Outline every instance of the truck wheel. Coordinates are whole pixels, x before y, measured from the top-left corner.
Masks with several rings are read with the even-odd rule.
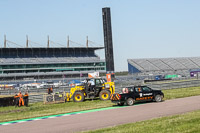
[[[102,90],[99,94],[100,99],[106,101],[104,100],[109,100],[110,98],[110,92],[107,90]]]
[[[135,100],[132,98],[128,98],[126,102],[126,103],[128,106],[132,106],[134,104]]]
[[[76,102],[80,102],[84,101],[85,98],[83,93],[81,92],[75,92],[73,97],[73,101]]]
[[[156,95],[154,99],[156,102],[161,102],[163,98],[164,97],[160,95]]]
[[[123,106],[125,104],[123,103],[117,103],[118,106]]]

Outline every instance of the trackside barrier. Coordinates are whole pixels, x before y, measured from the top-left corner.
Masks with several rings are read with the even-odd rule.
[[[54,103],[65,102],[65,97],[66,93],[64,92],[62,93],[48,94],[44,94],[43,96],[43,100],[44,104],[50,103]]]
[[[3,97],[5,98],[0,98],[0,107],[7,106],[11,106],[15,105],[14,97]]]
[[[43,102],[43,94],[37,94],[35,95],[29,95],[29,103]]]
[[[195,87],[199,87],[200,85],[200,80],[191,80],[193,81],[189,81],[177,82],[166,83],[154,84],[148,84],[150,83],[146,84],[146,85],[152,88],[157,89],[173,89],[182,88]]]
[[[196,87],[200,86],[200,81],[198,78],[197,80],[193,80],[179,81],[158,82],[143,83],[143,81],[126,80],[120,81],[116,83],[116,88],[121,88],[132,85],[146,85],[154,89],[174,89],[181,88]]]
[[[196,80],[189,80],[185,81],[169,82],[155,82],[144,84],[154,89],[173,89],[180,88],[195,87],[199,87],[200,85],[200,80],[198,79]],[[33,89],[29,90],[21,90],[23,95],[26,92],[24,91],[28,91],[29,97],[29,103],[42,102],[43,102],[47,103],[46,99],[47,99],[47,89]],[[126,80],[118,81],[116,84],[116,92],[120,92],[121,90],[121,88],[131,85],[138,84],[144,85],[141,81],[139,82],[134,81],[136,80],[132,80],[128,79],[130,80]],[[15,89],[11,90],[0,90],[0,95],[11,95],[13,96],[19,92],[19,90]],[[53,92],[68,92],[70,91],[70,87],[59,87],[61,88],[57,88],[53,89]],[[59,102],[60,101],[59,100],[53,98],[53,102]],[[63,99],[61,100],[65,101]],[[57,95],[59,94],[54,94]],[[45,93],[46,95],[44,95]],[[53,93],[52,95],[54,95]]]
[[[21,89],[20,90],[23,94],[27,91],[29,94],[34,94],[43,93],[47,93],[48,92],[47,88],[45,89],[42,88],[38,89],[34,88],[36,89]],[[0,95],[13,95],[18,94],[19,90],[20,89],[10,89],[11,90],[0,90]],[[53,88],[53,92],[65,92],[63,91],[68,92],[70,91],[70,87],[55,87],[57,88]]]

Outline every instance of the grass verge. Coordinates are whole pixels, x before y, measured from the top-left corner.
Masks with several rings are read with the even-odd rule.
[[[109,101],[94,100],[92,101],[88,101],[77,103],[72,102],[55,104],[49,104],[45,105],[42,103],[38,103],[30,104],[29,107],[25,107],[15,108],[14,106],[6,107],[0,107],[0,122],[2,122],[16,120],[28,118],[38,117],[42,116],[53,115],[57,114],[73,112],[78,111],[93,109],[107,107],[113,106],[114,104]],[[191,96],[200,95],[200,87],[193,87],[189,88],[174,89],[168,90],[163,90],[163,91],[165,95],[164,101],[165,100],[177,98],[187,97]]]
[[[47,104],[45,106],[42,102],[38,103],[30,104],[29,107],[16,107],[12,106],[8,107],[1,107],[0,110],[0,122],[10,121],[13,120],[17,120],[21,119],[37,117],[42,116],[52,115],[66,113],[79,111],[93,109],[107,107],[109,107],[113,105],[114,104],[109,101],[106,101],[95,100],[91,101],[87,101],[79,103],[71,102],[67,103],[51,104]]]
[[[200,110],[196,111],[183,114],[165,117],[148,120],[134,123],[126,124],[121,125],[109,128],[106,128],[92,131],[84,132],[85,133],[135,133],[159,133],[187,133],[191,132],[192,133],[196,133],[200,131],[200,125],[199,127],[200,119]]]
[[[162,90],[165,96],[164,100],[166,100],[178,98],[188,97],[193,96],[200,95],[200,87],[192,87],[188,88],[182,88],[176,89]]]

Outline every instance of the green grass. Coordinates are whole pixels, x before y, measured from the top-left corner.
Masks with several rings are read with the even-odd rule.
[[[165,98],[163,99],[167,100],[171,99],[180,98],[192,96],[200,95],[200,87],[192,87],[188,88],[183,88],[177,89],[163,90],[163,92],[165,96]]]
[[[179,115],[170,116],[166,117],[158,118],[150,120],[143,121],[134,123],[126,124],[121,125],[113,127],[101,129],[92,131],[88,131],[87,133],[148,133],[146,132],[151,133],[195,133],[200,132],[200,110],[192,112],[191,112]]]
[[[23,119],[27,118],[31,118],[35,117],[51,115],[58,114],[73,112],[78,111],[93,109],[107,107],[109,107],[113,105],[114,104],[110,102],[112,101],[106,101],[94,100],[92,101],[87,101],[79,103],[72,102],[55,104],[48,104],[44,105],[42,102],[38,103],[30,104],[29,107],[16,107],[12,106],[8,107],[1,107],[0,110],[0,122]]]
[[[30,104],[29,107],[16,107],[12,106],[8,107],[0,107],[0,122],[2,122],[16,120],[22,119],[29,118],[44,116],[57,114],[66,113],[78,111],[93,109],[106,107],[110,107],[116,104],[111,103],[111,101],[104,101],[98,100],[95,100],[91,101],[87,101],[79,103],[72,102],[55,104],[48,104],[44,105],[42,102],[38,103]],[[193,87],[189,88],[185,88],[168,90],[163,90],[165,96],[164,100],[172,99],[176,98],[187,97],[196,95],[200,95],[200,87]]]

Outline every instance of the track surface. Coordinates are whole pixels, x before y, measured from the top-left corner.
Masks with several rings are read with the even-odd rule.
[[[19,123],[10,125],[0,126],[0,133],[11,133],[15,132],[42,133],[46,133],[44,132],[53,133],[67,133],[81,131],[90,130],[107,127],[122,124],[134,122],[151,119],[153,118],[166,116],[183,113],[195,110],[199,110],[200,108],[200,96],[192,96],[194,97],[181,98],[172,100],[168,100],[160,103],[155,103],[155,102],[133,106],[127,107],[108,110],[81,114],[66,116],[51,119],[47,119],[36,121],[32,121],[23,123]]]

